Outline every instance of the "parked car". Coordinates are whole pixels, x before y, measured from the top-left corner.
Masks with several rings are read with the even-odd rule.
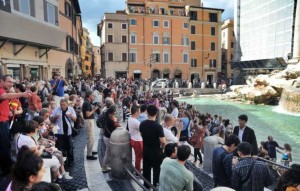
[[[157,79],[157,80],[151,83],[151,87],[158,88],[164,88],[168,86],[169,82],[169,80],[167,79]]]

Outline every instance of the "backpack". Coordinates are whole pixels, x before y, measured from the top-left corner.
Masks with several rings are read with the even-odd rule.
[[[107,111],[103,112],[102,113],[99,117],[96,123],[98,128],[103,128],[103,130],[106,126],[106,112]]]
[[[42,104],[45,100],[45,98],[46,98],[44,93],[42,92],[44,91],[46,87],[45,86],[41,89],[43,90],[39,90],[37,95],[41,98],[41,99]]]

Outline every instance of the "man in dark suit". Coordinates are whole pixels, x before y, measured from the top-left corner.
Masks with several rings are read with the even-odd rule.
[[[237,135],[239,138],[241,142],[248,142],[251,146],[251,155],[258,155],[258,149],[257,142],[254,130],[247,126],[246,125],[248,119],[247,115],[240,115],[239,118],[239,126],[236,126],[234,129],[233,134]]]

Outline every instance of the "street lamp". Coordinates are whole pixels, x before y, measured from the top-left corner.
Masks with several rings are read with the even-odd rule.
[[[153,67],[156,61],[156,55],[155,54],[151,54],[150,57],[150,58],[149,62],[146,62],[146,58],[144,58],[144,65],[149,67],[149,78],[151,79],[152,78],[151,73],[151,71],[152,65]]]

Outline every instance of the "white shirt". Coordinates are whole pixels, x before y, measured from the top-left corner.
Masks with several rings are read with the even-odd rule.
[[[166,141],[166,144],[172,143],[176,143],[178,142],[178,138],[174,136],[174,135],[171,130],[165,127],[163,129]]]
[[[102,96],[98,90],[94,90],[93,92],[94,98],[93,103],[102,103]]]
[[[178,118],[178,116],[179,112],[177,107],[175,107],[172,111],[171,115],[176,118]]]
[[[56,121],[54,124],[55,126],[56,124],[59,128],[57,132],[57,134],[61,134],[62,135],[64,134],[63,129],[62,112],[62,111],[61,107],[56,107],[52,112],[51,117],[55,117],[56,115],[60,115],[60,116]],[[74,122],[70,119],[66,117],[65,118],[66,122],[68,125],[68,135],[71,135],[72,133],[72,127],[74,127]],[[72,117],[77,117],[74,109],[73,108],[68,106],[68,109],[66,113],[68,114],[68,113],[72,115]]]
[[[29,149],[33,147],[37,146],[35,141],[34,140],[34,139],[29,136],[21,134],[20,134],[19,138],[17,140],[17,150],[16,148],[17,152],[18,152],[18,151],[21,147],[25,145],[29,147]]]
[[[130,117],[128,120],[128,127],[130,136],[132,140],[137,141],[143,141],[142,137],[141,136],[139,128],[140,124],[140,123],[137,119]]]
[[[239,126],[239,133],[238,136],[241,143],[242,141],[242,139],[245,127],[244,128],[240,128]]]

